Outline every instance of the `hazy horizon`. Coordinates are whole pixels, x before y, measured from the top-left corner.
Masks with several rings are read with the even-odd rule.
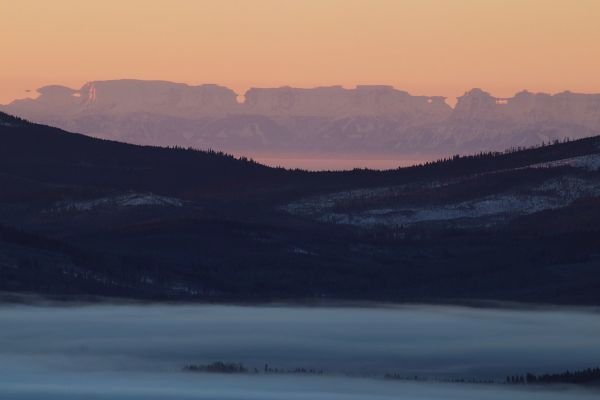
[[[242,92],[251,87],[278,87],[284,85],[307,87],[335,85],[386,84],[420,95],[440,94],[451,99],[462,94],[464,88],[483,87],[503,98],[524,88],[534,92],[600,92],[600,56],[590,51],[600,39],[600,3],[590,0],[574,2],[564,0],[486,1],[457,0],[452,2],[437,0],[374,1],[344,0],[281,2],[273,0],[243,1],[155,1],[150,4],[141,1],[86,3],[70,0],[60,0],[49,3],[26,1],[1,1],[5,21],[0,28],[0,35],[11,40],[3,42],[3,67],[0,73],[0,104],[25,96],[48,81],[77,88],[91,78],[104,80],[125,77],[140,79],[164,79],[189,83],[216,82]]]
[[[249,91],[258,89],[263,90],[286,89],[311,90],[330,88],[341,88],[348,91],[356,90],[362,87],[388,87],[396,91],[405,92],[412,96],[435,97],[443,97],[445,102],[450,108],[455,109],[458,98],[473,90],[482,90],[499,99],[513,98],[520,93],[525,92],[553,96],[564,93],[568,93],[588,95],[596,95],[600,94],[600,88],[595,91],[578,91],[567,88],[555,91],[531,90],[527,87],[518,88],[511,92],[495,93],[485,87],[475,86],[467,86],[461,91],[454,96],[446,96],[436,92],[434,87],[428,94],[420,93],[414,93],[402,87],[399,87],[392,84],[375,82],[368,84],[363,84],[357,83],[344,85],[333,82],[329,84],[301,86],[294,86],[290,84],[283,83],[279,85],[269,86],[250,85],[241,89],[218,82],[197,82],[193,83],[182,81],[174,81],[166,79],[143,79],[127,77],[117,77],[110,79],[91,79],[83,80],[80,85],[68,85],[58,82],[51,81],[44,83],[37,87],[28,89],[16,97],[0,102],[0,105],[9,105],[15,101],[29,99],[37,99],[43,94],[39,91],[50,87],[66,87],[76,92],[90,84],[98,82],[104,82],[135,81],[153,83],[151,82],[171,83],[191,87],[214,86],[222,87],[234,91],[237,97],[236,100],[240,105],[246,102],[245,96]]]
[[[214,84],[188,85],[180,82],[123,79],[103,81],[90,81],[79,89],[56,85],[47,85],[39,89],[40,95],[34,99],[22,99],[0,106],[0,110],[29,120],[96,137],[140,145],[175,146],[204,150],[211,149],[252,158],[267,165],[314,170],[345,170],[357,168],[392,169],[452,156],[535,146],[556,141],[581,138],[600,134],[600,94],[584,94],[568,91],[555,94],[537,93],[522,90],[510,97],[501,97],[479,88],[468,90],[458,98],[455,107],[450,107],[442,95],[420,96],[386,85],[360,85],[350,89],[334,86],[305,89],[288,86],[276,88],[253,88],[244,93],[244,99],[231,88]]]

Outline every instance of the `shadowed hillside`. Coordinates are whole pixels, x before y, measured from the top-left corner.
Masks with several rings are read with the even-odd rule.
[[[248,301],[320,299],[457,302],[491,300],[578,304],[600,304],[600,237],[595,208],[600,196],[600,137],[529,148],[446,159],[424,165],[381,172],[364,170],[313,173],[269,168],[247,160],[213,152],[136,146],[86,137],[0,114],[0,290],[19,293],[28,292],[58,296],[114,296],[135,298],[210,301]]]

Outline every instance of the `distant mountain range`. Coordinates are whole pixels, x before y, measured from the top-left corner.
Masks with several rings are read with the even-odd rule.
[[[483,300],[600,305],[600,136],[520,150],[451,158],[419,166],[383,171],[310,172],[272,168],[221,153],[132,145],[89,137],[30,122],[0,113],[0,302],[4,293],[31,293],[61,297],[102,296],[160,300],[201,301],[292,301],[334,299],[404,302],[467,302]]]
[[[442,96],[414,96],[387,86],[359,86],[354,89],[346,89],[338,86],[303,89],[287,87],[275,88],[252,88],[245,93],[243,102],[238,102],[238,95],[230,89],[216,85],[191,86],[184,84],[161,81],[115,80],[89,82],[78,90],[60,86],[47,86],[39,89],[40,96],[35,99],[22,99],[0,107],[3,111],[35,121],[90,135],[134,144],[189,147],[247,154],[311,155],[381,157],[417,157],[428,158],[528,146],[569,138],[574,139],[600,134],[600,95],[565,92],[553,95],[523,91],[510,98],[498,98],[479,89],[470,90],[459,98],[455,108],[451,108]]]

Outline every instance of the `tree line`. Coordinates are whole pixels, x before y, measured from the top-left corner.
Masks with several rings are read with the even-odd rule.
[[[513,384],[552,384],[556,383],[579,384],[583,384],[596,383],[600,382],[600,368],[589,368],[584,370],[572,371],[566,371],[559,373],[553,373],[537,375],[532,373],[528,373],[524,375],[520,375],[508,376],[506,379],[506,383]]]

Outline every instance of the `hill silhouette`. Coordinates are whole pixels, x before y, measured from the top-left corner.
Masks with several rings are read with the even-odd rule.
[[[599,305],[600,233],[596,208],[600,194],[600,137],[595,137],[528,148],[451,157],[423,165],[386,171],[310,172],[272,168],[217,152],[138,146],[91,138],[0,114],[0,291],[62,296],[112,296],[161,300],[210,301],[248,301],[322,299],[459,302],[487,300]]]

